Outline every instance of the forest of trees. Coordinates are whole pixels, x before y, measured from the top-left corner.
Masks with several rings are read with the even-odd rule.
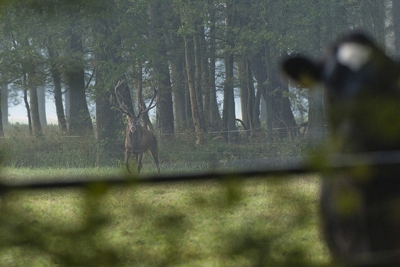
[[[145,118],[145,123],[156,130],[159,135],[171,136],[177,132],[195,132],[197,144],[202,144],[206,132],[218,132],[225,142],[235,142],[237,138],[234,92],[239,92],[243,122],[250,135],[257,135],[261,128],[266,132],[267,142],[274,128],[286,129],[283,136],[289,136],[298,130],[299,121],[293,107],[308,104],[305,117],[308,121],[310,139],[323,132],[323,93],[303,91],[301,99],[294,97],[288,86],[280,77],[279,64],[282,58],[292,53],[303,52],[318,58],[323,48],[343,31],[360,28],[372,35],[376,40],[390,49],[393,54],[400,54],[400,5],[399,1],[351,0],[330,1],[324,0],[283,1],[271,0],[85,0],[79,1],[27,0],[22,1],[4,1],[0,8],[2,22],[0,27],[1,45],[0,68],[3,112],[7,112],[7,87],[11,98],[14,91],[24,98],[19,101],[25,103],[32,135],[41,135],[43,123],[40,119],[40,102],[44,95],[38,93],[44,88],[54,99],[60,133],[71,135],[82,135],[95,133],[100,143],[106,146],[117,139],[124,128],[122,115],[113,106],[114,85],[120,80],[125,80],[124,92],[126,103],[132,108],[141,104],[151,97],[154,89],[158,87],[156,115],[156,124],[151,126],[149,118]],[[93,103],[96,112],[90,112],[88,103]],[[0,121],[0,134],[2,135],[4,122]]]

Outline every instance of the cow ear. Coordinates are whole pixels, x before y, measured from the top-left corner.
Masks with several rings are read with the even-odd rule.
[[[320,65],[304,57],[298,56],[294,57],[291,57],[283,61],[281,68],[284,75],[299,84],[301,87],[310,88],[314,87],[321,79],[321,69],[322,69]]]

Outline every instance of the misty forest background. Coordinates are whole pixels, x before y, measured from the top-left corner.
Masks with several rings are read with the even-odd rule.
[[[156,112],[143,118],[142,124],[155,132],[159,145],[161,173],[203,172],[207,170],[230,170],[266,167],[307,152],[325,136],[323,90],[309,91],[286,83],[280,76],[279,63],[286,55],[301,52],[315,58],[322,56],[327,45],[345,30],[360,28],[369,33],[394,56],[400,55],[400,2],[393,0],[288,0],[284,1],[262,0],[24,0],[0,0],[0,75],[1,97],[0,137],[0,159],[5,159],[6,167],[1,169],[0,212],[0,266],[257,266],[297,266],[334,267],[332,260],[319,232],[318,199],[320,180],[313,174],[289,176],[259,176],[264,179],[243,179],[239,174],[225,180],[151,185],[132,183],[115,187],[93,182],[76,189],[20,190],[6,186],[44,181],[57,183],[62,176],[69,182],[75,179],[112,179],[122,168],[125,119],[115,107],[114,86],[121,80],[125,81],[121,93],[127,106],[134,110],[149,103],[154,89],[158,88]],[[29,125],[7,123],[9,103],[25,103]],[[58,120],[58,125],[46,125],[43,110],[46,96],[53,98]],[[143,173],[157,173],[150,157],[145,155]],[[235,113],[235,98],[240,101],[241,117]],[[317,163],[327,157],[325,152],[322,157],[315,157]]]
[[[322,55],[326,45],[344,31],[361,28],[372,36],[393,55],[400,55],[400,2],[391,0],[379,1],[356,0],[326,1],[315,0],[289,1],[254,0],[250,1],[180,0],[151,1],[147,0],[86,0],[76,1],[1,1],[0,50],[1,98],[0,135],[9,137],[7,143],[10,153],[19,153],[18,160],[11,163],[16,166],[51,165],[60,155],[72,154],[68,164],[64,158],[59,160],[69,166],[84,164],[108,164],[121,158],[124,133],[124,118],[115,107],[114,87],[119,80],[125,80],[122,95],[128,107],[137,111],[137,106],[144,106],[158,87],[156,118],[144,116],[143,124],[157,134],[160,145],[169,149],[160,149],[162,163],[177,152],[190,149],[170,145],[183,143],[197,151],[214,142],[214,149],[223,151],[228,159],[237,158],[231,144],[245,144],[248,150],[261,153],[267,149],[272,153],[282,153],[281,148],[273,150],[274,144],[286,145],[286,140],[316,140],[324,136],[323,93],[289,86],[280,76],[279,63],[287,55],[302,52],[317,58]],[[29,120],[29,134],[33,139],[23,143],[21,138],[26,136],[20,127],[8,127],[8,103],[24,102]],[[45,95],[53,97],[59,126],[50,134],[45,125],[44,104]],[[240,98],[241,121],[235,113],[235,97]],[[210,161],[219,157],[207,147],[209,154],[203,157]],[[302,124],[308,121],[307,137],[303,135]],[[284,147],[291,156],[294,148]],[[70,140],[64,136],[83,137]],[[50,149],[58,152],[49,155]],[[78,157],[73,147],[80,151]],[[182,158],[191,159],[186,153]]]

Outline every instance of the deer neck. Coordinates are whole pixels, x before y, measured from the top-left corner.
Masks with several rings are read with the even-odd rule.
[[[127,143],[128,146],[135,149],[140,149],[142,146],[144,141],[143,138],[143,129],[141,128],[136,129],[134,132],[130,132],[129,125],[126,130],[128,134],[127,137],[129,139]]]

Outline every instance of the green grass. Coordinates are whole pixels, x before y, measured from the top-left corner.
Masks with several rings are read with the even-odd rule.
[[[318,177],[296,177],[296,179],[262,179],[243,181],[207,182],[165,184],[107,188],[101,184],[85,189],[11,192],[5,196],[0,204],[0,234],[4,237],[0,241],[0,266],[233,266],[329,266],[329,255],[319,235],[318,226]],[[6,168],[3,173],[9,179],[51,179],[56,176],[93,175],[103,176],[118,173],[121,169],[106,168],[102,169],[27,169]]]
[[[101,168],[45,168],[20,168],[4,167],[1,173],[4,179],[11,180],[44,180],[57,179],[57,177],[77,177],[81,176],[83,177],[87,176],[96,177],[104,177],[121,174],[126,174],[122,168],[103,167]]]

